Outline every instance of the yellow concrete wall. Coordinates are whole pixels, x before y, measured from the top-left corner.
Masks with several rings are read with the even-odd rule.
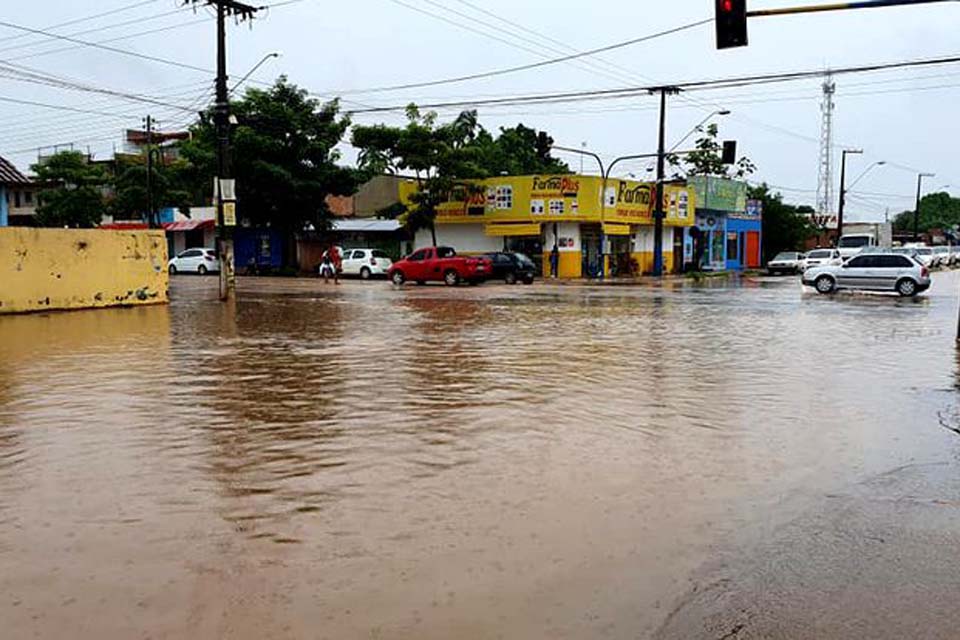
[[[168,301],[167,244],[163,231],[117,231],[9,227],[0,229],[0,314],[11,313],[164,303]]]

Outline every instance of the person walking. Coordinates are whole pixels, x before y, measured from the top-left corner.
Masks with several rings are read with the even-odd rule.
[[[559,252],[558,245],[555,243],[550,253],[550,272],[551,278],[558,278]]]
[[[335,285],[339,285],[339,275],[342,269],[342,258],[339,249],[336,245],[331,245],[330,251],[329,251]]]
[[[320,269],[320,274],[323,278],[325,284],[327,284],[331,275],[336,276],[335,270],[332,257],[333,247],[331,244],[323,254]]]

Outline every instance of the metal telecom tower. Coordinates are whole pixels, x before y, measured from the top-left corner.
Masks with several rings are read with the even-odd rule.
[[[823,100],[821,104],[822,117],[817,196],[817,214],[821,216],[827,216],[833,213],[834,204],[833,193],[833,175],[832,171],[833,147],[832,123],[835,104],[833,99],[836,89],[836,85],[832,78],[832,74],[827,72],[823,86]]]

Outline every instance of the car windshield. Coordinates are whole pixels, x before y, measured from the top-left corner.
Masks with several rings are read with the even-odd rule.
[[[870,236],[849,236],[841,238],[839,243],[839,247],[844,248],[858,248],[868,246],[870,243]]]
[[[448,258],[455,257],[456,253],[454,249],[449,247],[437,247],[437,254],[438,258]]]
[[[808,254],[808,258],[818,259],[827,258],[831,256],[831,251],[814,251]]]
[[[783,252],[785,253],[780,253],[775,256],[774,261],[788,261],[797,259],[797,255],[794,253]]]
[[[532,261],[527,255],[520,253],[516,253],[515,256],[518,261],[522,266],[527,267],[532,267],[535,265]]]

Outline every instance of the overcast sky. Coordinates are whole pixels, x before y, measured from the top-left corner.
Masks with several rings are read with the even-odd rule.
[[[483,80],[408,91],[353,93],[364,89],[438,79],[520,65],[630,39],[712,17],[713,3],[708,0],[559,2],[555,0],[301,0],[266,11],[252,26],[230,26],[229,67],[237,80],[270,51],[282,52],[282,58],[266,63],[254,77],[268,82],[281,73],[318,95],[343,94],[345,108],[549,92],[669,83],[754,73],[817,69],[956,54],[960,4],[949,2],[919,6],[750,20],[750,47],[716,52],[712,24],[587,59]],[[835,144],[864,148],[864,156],[850,156],[850,182],[875,161],[892,163],[873,169],[857,184],[849,204],[853,219],[882,219],[887,206],[893,213],[912,207],[917,169],[938,173],[925,184],[931,191],[949,183],[959,193],[957,97],[960,93],[960,65],[837,77]],[[751,179],[779,186],[789,201],[814,204],[818,168],[821,80],[693,93],[670,101],[667,139],[672,145],[714,109],[729,108],[733,114],[718,119],[722,138],[735,139],[759,169]],[[205,69],[214,68],[214,20],[204,11],[179,10],[180,0],[38,0],[34,2],[5,2],[0,21],[37,30],[134,5],[138,7],[51,30],[59,34],[158,57]],[[25,170],[36,158],[36,146],[73,143],[102,157],[108,155],[124,128],[140,127],[140,118],[151,112],[167,130],[184,126],[191,115],[179,108],[147,105],[17,81],[0,74],[0,153]],[[100,87],[156,97],[159,101],[194,108],[206,103],[212,74],[58,41],[0,25],[0,60]],[[656,151],[657,101],[647,96],[621,100],[479,109],[482,124],[489,129],[521,123],[550,132],[559,145],[586,146],[606,157]],[[72,113],[5,101],[12,99],[68,106],[98,113]],[[750,8],[790,6],[805,0],[751,0]],[[355,122],[401,122],[399,115],[355,115]],[[623,171],[648,176],[645,164],[625,165]],[[117,39],[160,28],[158,33]],[[578,170],[580,160],[570,156],[571,166]],[[834,178],[839,183],[839,153]]]

